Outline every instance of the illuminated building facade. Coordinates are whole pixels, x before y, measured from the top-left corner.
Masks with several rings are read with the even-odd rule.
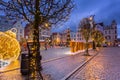
[[[104,34],[106,41],[106,43],[110,46],[116,45],[115,44],[117,40],[117,24],[115,20],[113,20],[111,24],[112,25],[106,26],[104,28]]]
[[[13,28],[15,28],[17,30],[16,37],[18,41],[20,41],[22,37],[23,39],[24,37],[24,28],[21,23],[22,22],[18,21],[13,24]]]

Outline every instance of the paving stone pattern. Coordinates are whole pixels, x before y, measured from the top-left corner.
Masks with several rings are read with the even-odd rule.
[[[92,56],[83,56],[84,53],[80,53],[76,55],[73,56],[73,55],[66,57],[62,59],[57,60],[42,64],[43,66],[43,73],[46,74],[50,74],[52,78],[52,80],[60,80],[64,77],[70,73],[76,68],[84,62],[89,59],[94,55],[97,53],[93,51],[89,51],[91,55]]]
[[[83,56],[83,53],[79,53],[79,54],[72,56],[74,55],[71,55],[67,57],[57,60],[45,63],[42,64],[43,68],[43,69],[42,73],[46,75],[50,75],[46,77],[50,77],[49,76],[53,79],[51,80],[59,80],[61,79],[72,71],[76,68],[82,63],[87,60],[91,57],[93,56],[91,56],[87,57]],[[17,79],[21,80],[25,80],[25,76],[24,78],[20,73],[20,70],[16,70],[14,71],[7,72],[3,73],[0,73],[0,80],[19,80]],[[62,51],[62,53],[67,51],[69,50],[64,49],[62,49],[58,51],[61,51],[56,53],[59,55]],[[89,52],[91,53],[89,54],[94,55],[94,52],[92,51]],[[56,56],[51,56],[52,58]],[[53,54],[49,53],[52,55],[55,55]],[[49,78],[50,79],[45,79],[47,80],[51,79]],[[47,52],[46,54],[48,54]]]
[[[120,80],[120,48],[116,47],[108,47],[110,48],[105,48],[99,53],[101,54],[99,54],[93,59],[81,70],[80,70],[77,72],[70,78],[67,80]]]

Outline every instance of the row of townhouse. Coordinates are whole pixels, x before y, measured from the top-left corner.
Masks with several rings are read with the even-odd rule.
[[[109,26],[104,25],[104,23],[103,22],[99,23],[96,23],[95,25],[95,29],[99,30],[100,31],[104,34],[105,39],[105,43],[109,45],[110,46],[116,45],[117,37],[118,33],[117,35],[117,24],[115,20],[113,20]],[[53,39],[54,41],[52,42],[57,42],[57,44],[64,43],[68,42],[67,41],[67,33],[68,35],[67,30],[69,29],[67,29],[61,33],[54,33],[53,36],[54,36]],[[70,30],[70,37],[71,41],[80,42],[85,42],[84,38],[81,33],[80,31],[80,27],[78,27],[77,31],[74,31]],[[91,39],[90,37],[89,42],[92,42],[92,38]]]
[[[103,33],[105,38],[105,43],[111,46],[116,44],[117,38],[117,34],[118,36],[117,31],[117,24],[115,20],[113,20],[111,24],[108,26],[106,26],[102,23],[97,23],[95,24],[95,28]],[[79,30],[80,30],[80,27],[79,27],[77,32],[71,32],[71,40],[79,42],[85,42],[85,41],[82,35]],[[91,37],[89,41],[92,41]]]
[[[66,45],[68,39],[70,38],[69,34],[70,35],[69,31],[70,33],[70,29],[69,28],[67,29],[62,32],[55,32],[51,34],[52,44],[55,45]],[[69,38],[68,37],[69,35]]]
[[[85,42],[85,41],[80,31],[80,27],[77,28],[79,29],[75,32],[71,31],[73,30],[67,29],[60,33],[50,33],[52,32],[48,29],[44,29],[40,31],[42,32],[38,33],[40,34],[40,39],[39,37],[40,42],[45,42],[46,39],[48,41],[46,42],[51,42],[53,44],[57,45],[61,43],[62,43],[66,44],[68,41],[68,40],[80,42]],[[24,27],[23,27],[21,22],[19,21],[14,21],[7,19],[8,18],[4,16],[0,16],[0,31],[6,31],[11,29],[16,32],[17,36],[18,41],[22,40],[21,39],[21,38],[30,39],[32,37],[31,32],[32,28],[31,30],[31,26],[32,25],[28,24]],[[103,33],[106,40],[106,43],[109,45],[114,45],[117,40],[117,24],[115,20],[113,20],[109,26],[107,26],[102,23],[96,23],[95,25],[97,30],[99,30]],[[92,39],[88,40],[91,41],[92,41]],[[70,40],[69,38],[70,36]],[[15,30],[16,28],[16,31]]]
[[[31,32],[32,31],[31,26],[32,25],[28,24],[24,27],[23,26],[21,22],[21,21],[18,20],[16,21],[9,20],[6,16],[0,16],[0,31],[4,32],[8,30],[11,30],[16,33],[16,37],[18,41],[21,41],[22,38],[26,39],[30,39],[32,37]],[[40,36],[40,41],[44,41],[46,38],[50,38],[51,32],[50,34],[50,30],[46,29],[47,30],[41,30],[40,34],[39,32]]]

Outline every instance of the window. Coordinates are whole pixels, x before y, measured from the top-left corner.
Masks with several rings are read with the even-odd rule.
[[[117,34],[117,31],[115,29],[115,34]]]
[[[109,29],[109,35],[111,33]]]
[[[22,33],[22,29],[20,29],[20,33]]]
[[[107,34],[107,31],[105,31],[105,34]]]
[[[20,35],[20,38],[22,38],[22,35]]]
[[[117,39],[117,35],[115,35],[115,39]]]
[[[111,36],[109,36],[109,39],[111,39]]]
[[[104,38],[107,39],[107,36]]]
[[[81,35],[78,36],[81,37]]]
[[[5,21],[5,23],[8,23],[8,21]]]

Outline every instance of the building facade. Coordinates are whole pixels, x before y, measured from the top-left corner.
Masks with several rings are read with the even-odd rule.
[[[20,21],[14,21],[10,20],[6,17],[4,16],[0,16],[0,31],[4,31],[2,32],[9,30],[11,30],[16,33],[16,37],[19,42],[21,38],[24,38],[24,29]]]
[[[30,38],[31,28],[31,24],[27,24],[24,29],[24,38],[26,39]]]
[[[117,40],[117,24],[115,20],[113,20],[111,24],[112,25],[106,26],[104,28],[104,34],[106,41],[107,44],[111,46],[115,45],[115,43]]]
[[[72,36],[71,31],[70,29],[67,29],[63,31],[59,33],[60,32],[56,32],[52,33],[52,39],[53,41],[52,40],[53,45],[60,45],[69,46],[71,39],[71,34]]]
[[[78,32],[71,32],[71,41],[80,42],[85,42],[85,41],[81,33],[82,32],[76,31]]]
[[[52,44],[55,46],[59,46],[62,40],[62,34],[60,33],[55,32],[53,33],[52,34]]]
[[[42,42],[46,41],[44,40],[50,38],[51,32],[49,29],[40,29],[39,37],[39,41]],[[27,24],[25,27],[24,32],[24,37],[27,39],[32,39],[32,26],[31,28],[32,25],[31,24]]]
[[[45,30],[40,30],[42,31],[38,34],[40,34],[40,38],[39,39],[41,42],[47,40],[45,39],[50,39],[51,33],[49,29],[43,29]]]
[[[22,38],[24,38],[24,27],[22,25],[20,21],[18,21],[13,24],[13,28],[12,29],[14,30],[14,29],[16,29],[16,37],[18,41],[21,41]],[[13,32],[14,32],[14,31]]]
[[[97,30],[103,33],[104,33],[104,23],[102,22],[100,23],[96,23],[95,26],[95,30]]]

